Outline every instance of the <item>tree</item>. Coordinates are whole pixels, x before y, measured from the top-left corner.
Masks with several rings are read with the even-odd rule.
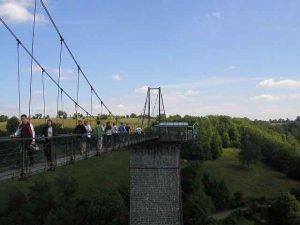
[[[224,132],[222,136],[222,145],[224,148],[228,148],[230,145],[230,138],[228,133],[226,132]]]
[[[8,120],[8,116],[4,115],[0,115],[0,122],[6,122]]]
[[[294,196],[289,193],[283,193],[271,206],[269,213],[269,216],[270,224],[279,225],[285,225],[289,224],[289,218],[299,212],[300,206],[299,202],[297,200]]]
[[[6,128],[9,133],[11,133],[15,132],[18,127],[19,123],[19,119],[16,117],[11,117],[11,118],[7,120]]]
[[[181,153],[181,158],[191,160],[201,160],[206,159],[205,156],[201,150],[201,147],[199,142],[198,142],[188,141],[190,142],[183,143]]]
[[[213,208],[213,204],[210,197],[206,195],[204,191],[200,189],[198,189],[198,190],[188,196],[184,203],[183,214],[184,224],[190,225],[207,224],[205,225],[215,224],[215,222],[209,216],[209,214]]]
[[[57,113],[59,118],[63,118],[66,119],[67,117],[67,113],[61,110],[59,110],[58,113]]]
[[[130,118],[136,118],[138,116],[134,113],[131,113],[130,116]]]
[[[222,140],[219,134],[218,133],[214,133],[211,140],[211,151],[212,159],[216,159],[220,157],[222,153]]]
[[[216,209],[221,210],[219,209],[224,209],[228,206],[230,199],[230,193],[224,181],[218,181],[212,178],[210,178],[210,176],[206,171],[203,175],[201,180],[204,186],[204,190],[207,195],[210,196],[213,202]]]
[[[174,115],[170,115],[168,119],[172,120],[173,121],[180,121],[181,120],[181,116],[178,114]]]
[[[72,118],[74,119],[78,118],[82,118],[84,116],[80,113],[76,113],[78,114],[74,113]],[[98,115],[99,117],[99,114]]]
[[[256,143],[254,137],[253,139],[249,133],[244,133],[242,137],[241,144],[241,150],[239,154],[239,160],[244,164],[245,162],[248,168],[250,167],[250,163],[253,163],[259,161],[261,158],[261,147],[257,144]]]

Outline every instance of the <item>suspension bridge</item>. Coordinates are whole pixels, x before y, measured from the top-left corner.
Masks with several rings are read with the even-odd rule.
[[[80,160],[109,153],[115,150],[131,150],[130,171],[131,175],[130,188],[130,225],[163,224],[177,225],[182,224],[181,202],[180,171],[179,162],[181,143],[185,142],[194,138],[195,134],[192,127],[187,123],[166,123],[166,115],[161,88],[153,88],[149,87],[143,109],[140,127],[143,132],[128,132],[111,135],[103,134],[103,146],[98,149],[97,144],[98,136],[92,133],[88,141],[86,139],[87,151],[83,154],[79,151],[79,147],[82,142],[82,135],[62,133],[49,138],[52,146],[54,169],[59,166],[75,163]],[[57,87],[56,104],[56,122],[64,126],[64,117],[59,117],[59,111],[64,111],[64,99],[71,101],[74,106],[76,125],[78,124],[78,112],[82,111],[89,120],[99,120],[93,111],[93,105],[100,101],[100,117],[105,110],[111,118],[116,118],[97,92],[97,87],[93,86],[74,55],[50,13],[43,0],[39,1],[54,29],[58,36],[59,42],[58,78],[52,75],[35,55],[36,22],[37,0],[35,0],[31,44],[30,48],[26,46],[1,16],[0,21],[3,25],[0,29],[6,29],[8,33],[16,42],[16,59],[18,91],[18,114],[21,118],[21,105],[20,72],[21,48],[30,59],[30,67],[28,112],[29,120],[32,116],[32,92],[33,66],[35,65],[39,68],[42,80],[43,112],[43,117],[46,123],[45,77]],[[37,134],[34,139],[40,150],[34,152],[35,164],[30,162],[24,143],[33,140],[33,138],[16,138],[4,137],[0,138],[0,182],[15,179],[26,179],[31,175],[46,171],[49,166],[43,151],[45,145],[44,137]],[[72,96],[63,86],[61,80],[63,56],[62,51],[68,52],[76,67],[77,74],[76,95]],[[79,102],[79,95],[82,77],[88,86],[90,94],[90,109],[86,109],[86,102]],[[154,125],[152,121],[155,109],[158,112]],[[153,92],[156,93],[155,103],[152,102]]]

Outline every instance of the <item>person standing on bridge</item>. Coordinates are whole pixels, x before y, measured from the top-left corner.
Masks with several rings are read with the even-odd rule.
[[[116,145],[117,144],[118,134],[118,128],[114,122],[111,130],[113,142],[113,145]]]
[[[102,141],[103,129],[101,125],[99,120],[98,119],[96,127],[95,131],[96,129],[97,141],[97,155],[98,153],[102,154]]]
[[[89,120],[84,120],[84,124],[86,131],[86,142],[88,146],[88,152],[91,148],[91,138],[92,128],[88,121]]]
[[[109,147],[111,145],[112,139],[111,141],[112,137],[112,128],[109,121],[106,123],[106,125],[104,130],[105,136],[105,143],[106,147]]]
[[[75,128],[73,133],[78,135],[79,144],[80,150],[81,155],[86,154],[86,134],[87,132],[85,127],[82,123],[82,120],[78,120],[78,124]]]
[[[31,167],[34,163],[34,152],[31,147],[31,145],[35,145],[35,133],[33,125],[30,123],[28,118],[26,114],[22,114],[24,115],[21,115],[21,122],[16,131],[11,137],[19,137],[29,139],[22,142],[22,150],[27,152],[29,159],[30,165]]]
[[[54,167],[52,159],[52,152],[53,136],[56,136],[56,130],[51,119],[48,119],[46,124],[43,129],[43,137],[46,137],[44,144],[44,152],[47,159],[47,164],[49,167],[48,171],[49,169],[50,171],[54,170]]]
[[[124,145],[125,142],[125,137],[127,132],[126,128],[122,122],[118,129],[120,137],[120,139]]]

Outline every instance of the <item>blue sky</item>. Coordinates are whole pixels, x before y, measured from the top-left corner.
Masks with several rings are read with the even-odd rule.
[[[163,0],[99,1],[47,0],[47,5],[58,26],[79,63],[101,97],[114,114],[141,113],[144,102],[146,86],[157,87],[161,85],[167,114],[196,115],[223,114],[233,116],[263,119],[278,118],[296,118],[300,109],[300,59],[299,55],[300,49],[300,1],[296,0],[183,0]],[[0,114],[17,115],[17,105],[16,42],[0,24],[0,69],[1,84]],[[38,1],[38,23],[36,29],[35,56],[56,80],[59,56],[59,39]],[[32,26],[33,0],[0,0],[0,15],[19,36],[23,43],[30,49]],[[63,48],[62,73],[62,86],[72,97],[76,98],[76,66]],[[21,50],[22,112],[28,112],[29,79],[30,75],[30,59]],[[42,112],[41,79],[41,72],[35,68],[33,83],[33,100],[32,109],[33,113]],[[46,87],[47,114],[54,114],[56,110],[56,88],[48,79]],[[80,88],[80,102],[86,109],[90,109],[90,90],[87,84],[82,80]],[[64,106],[68,113],[74,113],[74,105],[64,97]],[[99,112],[99,102],[94,101],[93,112]]]

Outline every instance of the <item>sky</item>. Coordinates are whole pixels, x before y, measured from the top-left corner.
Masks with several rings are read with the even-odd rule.
[[[123,115],[142,112],[146,96],[147,87],[161,87],[167,115],[177,114],[201,116],[210,115],[225,115],[265,120],[283,118],[295,119],[300,111],[300,25],[300,0],[130,0],[121,1],[109,0],[87,0],[83,1],[65,0],[47,0],[46,4],[57,25],[79,64],[101,98],[113,114]],[[0,99],[0,114],[10,115],[18,115],[17,48],[16,42],[2,25],[0,25],[0,76],[1,80]],[[37,20],[34,50],[34,55],[55,80],[58,76],[60,43],[59,38],[38,0],[37,5]],[[11,28],[28,49],[31,49],[34,0],[0,0],[0,16]],[[77,69],[68,52],[63,47],[62,54],[61,86],[76,100]],[[30,58],[20,49],[21,113],[28,113],[30,69]],[[32,97],[32,114],[43,112],[42,89],[42,77],[41,70],[33,64]],[[56,112],[57,88],[45,76],[46,113],[52,115]],[[80,77],[79,103],[90,112],[91,104],[91,95],[90,86]],[[74,104],[63,94],[63,108],[70,114],[75,113]],[[92,114],[100,114],[100,102],[93,95]]]

